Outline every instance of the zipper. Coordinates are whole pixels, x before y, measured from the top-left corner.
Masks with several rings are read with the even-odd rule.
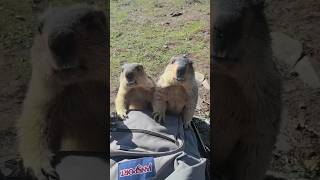
[[[128,132],[143,133],[157,137],[167,140],[175,144],[177,144],[177,141],[171,138],[166,136],[159,133],[153,132],[148,130],[140,129],[134,129],[118,128],[111,128],[111,131],[114,132]]]

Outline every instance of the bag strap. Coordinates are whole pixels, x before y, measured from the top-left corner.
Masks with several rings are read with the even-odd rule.
[[[194,132],[195,132],[196,138],[198,142],[197,145],[198,143],[198,149],[200,153],[201,156],[207,158],[205,159],[210,159],[210,149],[206,146],[202,140],[199,132],[195,125],[194,121],[191,121],[191,126]],[[206,166],[205,174],[206,178],[206,180],[209,180],[210,178],[210,161],[207,161]]]

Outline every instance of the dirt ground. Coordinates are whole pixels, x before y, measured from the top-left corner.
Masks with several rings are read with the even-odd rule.
[[[286,67],[281,66],[281,70],[284,84],[283,89],[283,126],[274,152],[271,170],[283,173],[292,178],[301,177],[308,179],[316,180],[320,179],[320,124],[319,120],[320,116],[320,89],[314,89],[305,85],[299,78]],[[269,20],[270,27],[272,31],[282,32],[301,42],[303,46],[303,55],[307,55],[319,62],[320,62],[320,47],[319,43],[320,37],[320,1],[316,0],[306,0],[302,1],[296,0],[267,0],[267,4],[266,13]],[[320,75],[319,68],[317,74]]]
[[[16,146],[15,145],[15,132],[13,126],[20,113],[22,104],[30,75],[29,56],[29,47],[30,49],[33,35],[32,30],[33,32],[34,17],[31,12],[32,12],[30,1],[17,2],[9,1],[0,1],[0,14],[1,18],[0,39],[0,158],[9,154],[15,153]]]
[[[0,0],[0,51],[0,159],[16,152],[14,121],[18,118],[21,111],[21,106],[30,76],[29,56],[29,52],[32,42],[33,33],[36,28],[35,23],[36,16],[32,11],[32,0],[20,1]],[[282,67],[282,72],[284,83],[284,89],[283,96],[285,109],[283,125],[277,146],[274,152],[272,163],[270,170],[282,173],[287,177],[301,177],[307,179],[316,180],[320,179],[320,125],[319,121],[320,113],[320,90],[310,88],[304,84],[286,68]],[[304,45],[304,53],[310,56],[320,62],[320,46],[317,44],[320,40],[320,0],[267,0],[268,5],[266,11],[272,31],[278,31],[289,35],[293,38],[298,40]]]

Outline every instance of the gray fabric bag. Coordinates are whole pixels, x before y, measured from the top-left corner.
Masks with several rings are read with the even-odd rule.
[[[200,180],[205,180],[206,159],[201,157],[198,148],[197,140],[192,129],[183,129],[182,120],[176,116],[167,116],[164,124],[162,125],[156,122],[152,117],[150,112],[130,111],[126,120],[122,121],[115,121],[111,123],[110,138],[110,180],[143,180],[147,179],[166,180],[191,180],[195,179]]]

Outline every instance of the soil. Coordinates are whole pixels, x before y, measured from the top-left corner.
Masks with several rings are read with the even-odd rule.
[[[301,177],[302,178],[315,180],[320,179],[320,125],[319,121],[320,115],[320,89],[314,89],[309,87],[300,80],[298,76],[285,66],[280,65],[280,69],[283,77],[283,114],[282,119],[283,123],[276,147],[274,151],[270,170],[284,173],[290,179]],[[316,0],[307,0],[303,1],[295,0],[267,0],[266,14],[270,25],[271,31],[282,32],[301,42],[304,50],[303,55],[307,55],[316,61],[320,63],[320,48],[319,44],[320,36],[320,1]],[[318,75],[320,75],[319,68]]]
[[[16,152],[15,133],[14,123],[19,116],[21,111],[21,107],[27,87],[27,84],[30,77],[29,52],[31,45],[33,34],[32,34],[34,22],[34,17],[32,13],[31,1],[15,2],[17,1],[0,1],[1,30],[0,31],[0,110],[0,159],[3,157]]]

